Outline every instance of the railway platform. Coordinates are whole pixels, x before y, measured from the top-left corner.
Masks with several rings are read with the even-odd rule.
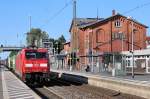
[[[4,66],[0,65],[0,99],[42,99],[34,92],[26,85],[20,80],[11,72],[6,68]]]
[[[86,83],[93,86],[105,88],[113,90],[122,92],[123,93],[139,96],[144,98],[148,98],[149,99],[150,95],[150,75],[136,75],[134,79],[133,80],[131,76],[114,77],[111,76],[111,75],[103,73],[95,74],[83,72],[74,71],[62,70],[51,69],[51,72],[55,73],[60,77],[64,79],[74,81]]]

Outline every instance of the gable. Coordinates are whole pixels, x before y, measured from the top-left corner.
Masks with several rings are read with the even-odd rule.
[[[83,29],[90,28],[94,28],[98,26],[102,25],[102,24],[115,19],[116,18],[117,18],[121,17],[134,22],[144,27],[144,28],[148,28],[149,27],[133,19],[130,19],[120,14],[118,14],[113,16],[112,16],[105,19],[99,21],[95,23],[91,24],[87,26],[82,27]]]

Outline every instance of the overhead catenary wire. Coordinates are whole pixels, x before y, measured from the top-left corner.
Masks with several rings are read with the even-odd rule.
[[[40,27],[43,27],[47,24],[51,22],[53,20],[59,15],[71,4],[72,4],[72,0],[71,0],[63,6],[60,10],[52,15],[48,21],[45,21],[47,22]]]
[[[71,0],[65,4],[59,11],[53,14],[50,18],[49,20],[48,18],[48,21],[45,21],[47,22],[39,27],[44,27],[44,26],[52,21],[59,15],[71,4],[72,4],[72,1],[74,0]],[[150,2],[146,3],[145,3],[137,6],[129,10],[124,12],[123,14],[127,14],[136,10],[144,7],[150,5]]]
[[[49,23],[51,22],[59,15],[71,4],[72,4],[72,1],[74,0],[71,0],[63,6],[59,11],[53,14],[50,18],[51,19],[47,19],[49,20],[45,22],[46,23],[42,25],[39,27],[44,27],[45,26]],[[132,12],[136,10],[144,7],[150,5],[150,2],[146,3],[145,3],[137,6],[129,10],[124,12],[123,14],[127,14]]]
[[[127,14],[136,10],[144,7],[150,5],[150,2],[149,2],[142,4],[135,7],[123,13],[123,14]]]

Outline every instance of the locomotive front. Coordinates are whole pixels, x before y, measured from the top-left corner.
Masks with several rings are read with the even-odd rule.
[[[49,80],[49,76],[50,68],[49,64],[48,53],[47,49],[41,48],[37,49],[24,49],[21,53],[20,58],[22,58],[17,60],[20,60],[18,64],[21,64],[19,65],[23,67],[20,70],[22,74],[21,75],[23,80],[27,82],[41,82]]]

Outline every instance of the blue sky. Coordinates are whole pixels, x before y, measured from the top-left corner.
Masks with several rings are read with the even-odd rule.
[[[57,38],[61,35],[63,34],[68,41],[70,39],[69,30],[70,25],[72,18],[72,5],[71,3],[58,15],[54,18],[53,16],[69,2],[72,0],[0,0],[0,44],[15,45],[25,44],[25,42],[26,32],[29,31],[29,16],[32,16],[32,27],[36,28],[40,28],[45,31],[49,33],[50,37]],[[113,9],[114,9],[119,13],[123,14],[126,16],[131,16],[140,22],[148,26],[150,26],[150,12],[149,14],[150,6],[150,1],[148,0],[77,0],[77,17],[85,17],[83,18],[90,17],[96,17],[97,15],[97,8],[99,11],[99,17],[101,17],[105,18],[110,16]],[[137,7],[137,9],[128,13],[123,13],[127,11],[134,8]],[[149,3],[148,5],[143,6],[141,5],[146,4]],[[150,32],[149,28],[147,32]]]

